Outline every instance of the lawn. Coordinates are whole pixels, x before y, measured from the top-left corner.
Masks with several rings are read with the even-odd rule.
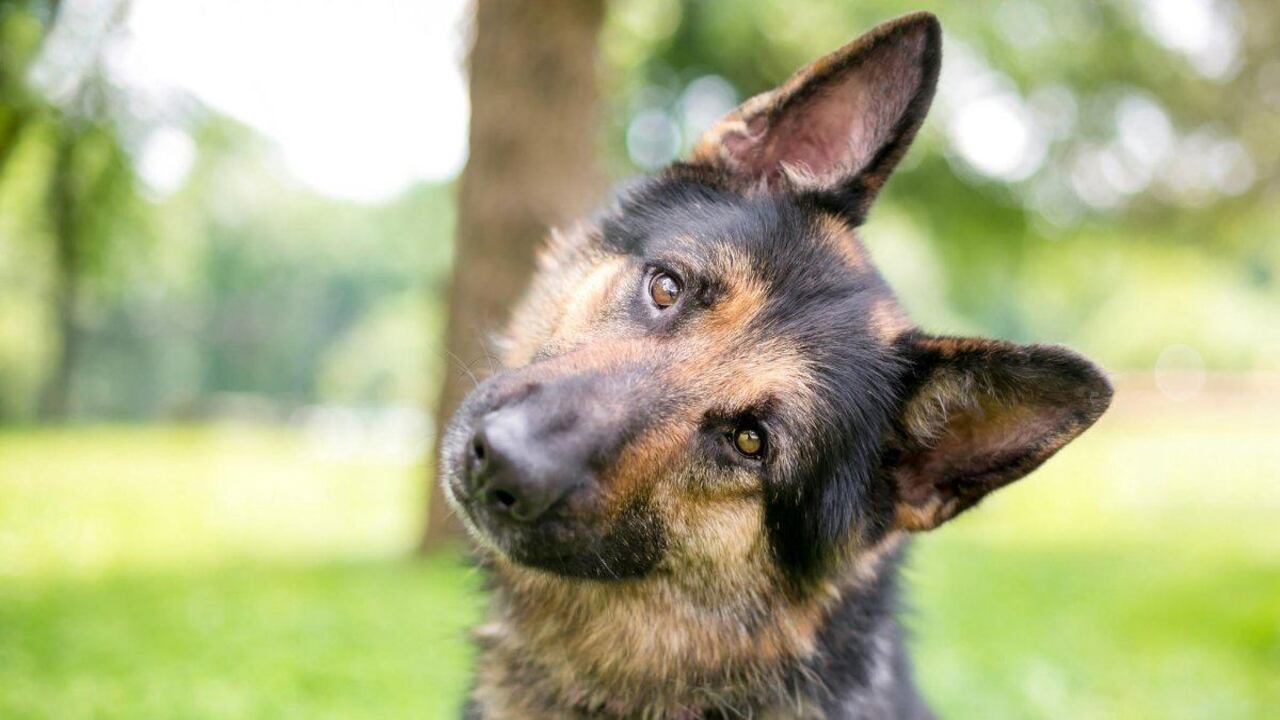
[[[0,431],[0,718],[455,718],[468,673],[467,627],[481,612],[480,578],[451,552],[408,560],[422,516],[422,466],[358,449],[335,455],[327,438],[299,430],[236,426]],[[1137,391],[1121,398],[1115,413],[1043,470],[915,546],[909,577],[913,607],[909,614],[922,685],[944,718],[1269,718],[1280,703],[1280,401],[1249,392],[1180,405]]]

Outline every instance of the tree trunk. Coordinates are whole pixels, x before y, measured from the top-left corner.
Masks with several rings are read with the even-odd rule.
[[[491,370],[488,338],[501,327],[525,287],[533,266],[534,253],[548,229],[586,212],[599,198],[602,180],[596,161],[598,135],[597,42],[604,11],[603,0],[477,0],[474,42],[469,61],[471,105],[469,159],[460,181],[455,257],[447,329],[448,366],[437,406],[436,425],[439,435],[474,381]],[[430,504],[424,546],[457,535],[458,529],[435,481],[438,440],[432,455]]]
[[[54,243],[53,288],[57,346],[53,360],[53,370],[47,380],[42,396],[40,414],[44,421],[64,421],[71,415],[72,388],[80,347],[80,328],[77,315],[78,310],[82,269],[75,191],[74,162],[76,139],[74,130],[63,128],[49,190],[48,209]]]
[[[22,139],[23,132],[27,124],[30,113],[24,110],[12,111],[6,122],[0,123],[0,181],[3,181],[8,162],[16,150]]]

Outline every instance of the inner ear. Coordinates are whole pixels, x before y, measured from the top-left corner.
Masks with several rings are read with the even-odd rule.
[[[849,44],[803,68],[778,88],[754,97],[715,124],[695,145],[692,162],[713,164],[746,181],[774,186],[785,176],[809,189],[820,188],[846,194],[856,189],[861,198],[853,201],[855,211],[862,211],[901,158],[924,119],[934,93],[941,57],[941,31],[936,18],[927,13],[918,13],[887,22]]]
[[[758,118],[752,123],[758,130],[769,128],[757,146],[742,154],[746,172],[758,175],[776,175],[784,166],[823,179],[836,175],[855,175],[865,171],[894,133],[909,104],[919,90],[926,70],[922,61],[926,47],[926,24],[908,25],[892,33],[875,37],[870,46],[851,53],[840,51],[815,63],[793,93],[784,93],[769,119]],[[729,139],[741,151],[747,151],[752,139],[747,135]]]
[[[917,384],[901,415],[898,434],[891,446],[885,463],[898,491],[897,525],[908,530],[929,530],[976,504],[993,491],[1028,474],[1091,425],[1109,405],[1112,387],[1097,367],[1069,349],[1049,346],[1023,346],[988,340],[915,337],[908,339],[917,373]]]

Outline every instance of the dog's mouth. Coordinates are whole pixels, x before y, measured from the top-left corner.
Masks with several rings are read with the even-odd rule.
[[[500,502],[489,501],[468,476],[471,466],[465,452],[457,452],[447,461],[443,469],[442,484],[446,497],[481,551],[496,555],[517,566],[551,573],[561,577],[604,581],[640,577],[652,571],[665,553],[665,540],[660,521],[646,502],[633,502],[618,510],[607,512],[602,496],[584,483],[579,493],[563,498],[534,519],[526,521],[515,517]]]
[[[650,375],[633,367],[603,371],[566,370],[544,363],[496,375],[477,386],[453,418],[442,441],[441,483],[450,504],[481,548],[519,565],[573,577],[602,579],[632,577],[646,573],[661,559],[665,546],[658,514],[632,489],[627,497],[618,497],[606,478],[629,441],[655,414],[623,411],[634,399],[637,385]]]

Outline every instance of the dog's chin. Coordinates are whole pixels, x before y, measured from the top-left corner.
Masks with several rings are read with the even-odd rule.
[[[648,568],[640,568],[619,564],[619,569],[615,570],[602,558],[596,555],[571,552],[557,553],[554,548],[538,547],[523,543],[513,543],[501,551],[503,558],[512,564],[523,568],[547,573],[567,579],[602,581],[611,581],[637,578],[647,574]]]
[[[496,515],[469,494],[463,481],[463,464],[457,423],[450,428],[442,455],[445,459],[441,472],[444,495],[468,532],[484,552],[496,555],[513,565],[567,578],[608,581],[640,578],[652,572],[665,554],[666,544],[665,532],[657,514],[643,501],[633,502],[621,512],[606,519],[592,500],[553,508],[549,516],[529,525],[513,522],[508,518]]]
[[[606,581],[640,578],[649,573],[658,562],[656,553],[619,552],[623,547],[587,526],[561,521],[529,527],[513,526],[499,519],[489,518],[481,514],[472,532],[481,546],[495,553],[508,563],[523,568],[552,574],[563,578]]]
[[[557,518],[529,526],[519,525],[493,515],[458,494],[456,489],[451,488],[456,507],[468,531],[482,550],[497,556],[511,565],[572,579],[610,581],[641,578],[653,572],[664,554],[665,544],[662,534],[654,528],[652,522],[641,522],[626,514],[606,530],[602,519],[577,519]]]

